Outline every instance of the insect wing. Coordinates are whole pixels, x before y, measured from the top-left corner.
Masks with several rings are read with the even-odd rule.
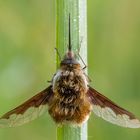
[[[49,87],[44,90],[31,98],[31,99],[28,100],[19,106],[3,115],[0,119],[0,127],[11,127],[18,126],[31,121],[35,119],[47,111],[47,104],[52,95],[53,95],[52,88],[50,85]]]
[[[91,102],[93,105],[93,112],[98,116],[102,118],[107,121],[120,126],[132,128],[139,128],[140,126],[140,122],[133,114],[122,108],[117,105],[109,99],[101,94],[97,91],[94,89],[90,87],[89,86],[88,95],[89,97]]]

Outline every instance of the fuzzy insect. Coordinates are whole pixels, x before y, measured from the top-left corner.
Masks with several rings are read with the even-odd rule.
[[[140,128],[140,121],[131,113],[120,107],[110,100],[91,87],[89,85],[89,80],[85,73],[83,69],[76,58],[76,56],[72,50],[70,30],[70,17],[69,19],[69,40],[68,51],[63,59],[60,64],[60,67],[52,79],[51,85],[44,90],[16,108],[10,111],[4,115],[0,118],[0,127],[12,127],[21,125],[35,119],[41,115],[48,111],[54,121],[58,124],[70,124],[79,126],[88,120],[89,117],[92,111],[98,116],[105,120],[117,125],[125,127],[134,128]]]

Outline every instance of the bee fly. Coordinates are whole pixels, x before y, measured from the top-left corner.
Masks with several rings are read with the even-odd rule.
[[[0,127],[12,127],[16,126],[21,125],[35,119],[46,112],[48,110],[50,115],[57,124],[72,124],[79,126],[88,120],[89,117],[92,111],[98,116],[105,120],[117,125],[125,127],[134,128],[140,128],[140,121],[131,113],[120,107],[113,102],[109,99],[101,94],[90,86],[89,85],[89,80],[85,73],[83,69],[76,58],[76,56],[72,50],[70,30],[70,16],[69,18],[69,39],[68,50],[64,58],[60,63],[60,67],[55,74],[52,79],[50,86],[19,106],[5,114],[0,118]]]

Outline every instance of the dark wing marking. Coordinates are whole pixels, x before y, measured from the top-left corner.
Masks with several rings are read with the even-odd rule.
[[[49,100],[53,95],[52,86],[49,86],[49,87],[42,91],[36,95],[34,96],[30,99],[19,106],[3,115],[0,119],[0,127],[12,127],[21,125],[35,119],[47,111],[47,105],[49,101]]]
[[[93,105],[93,112],[98,116],[102,118],[107,121],[111,122],[111,123],[125,127],[134,128],[139,128],[140,126],[140,122],[133,114],[122,108],[117,105],[109,99],[101,94],[97,91],[94,89],[90,87],[89,86],[88,95],[90,100]]]

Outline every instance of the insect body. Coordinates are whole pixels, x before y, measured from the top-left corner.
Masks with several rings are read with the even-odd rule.
[[[92,109],[92,107],[91,103],[90,103],[87,95],[88,87],[88,80],[81,67],[79,63],[75,60],[72,60],[76,63],[72,64],[72,63],[67,64],[67,59],[68,60],[70,60],[69,56],[66,56],[65,60],[66,62],[61,62],[61,66],[59,71],[56,74],[53,79],[53,85],[54,99],[53,97],[51,102],[50,100],[49,108],[49,112],[50,114],[54,119],[57,123],[67,123],[65,122],[76,124],[80,124],[87,120]],[[73,52],[68,52],[71,53]]]
[[[91,87],[89,85],[88,78],[85,73],[83,69],[77,60],[75,55],[72,51],[71,45],[70,30],[70,17],[69,19],[69,40],[68,51],[65,56],[63,60],[61,61],[59,70],[56,73],[52,79],[51,85],[44,90],[16,108],[3,115],[0,119],[0,127],[11,127],[21,125],[35,119],[44,113],[48,111],[54,121],[58,124],[62,124],[67,123],[69,124],[80,125],[87,121],[89,117],[91,112],[94,112],[98,116],[111,123],[125,127],[134,128],[140,128],[140,121],[131,113],[120,107],[113,102],[109,99],[101,94]]]

